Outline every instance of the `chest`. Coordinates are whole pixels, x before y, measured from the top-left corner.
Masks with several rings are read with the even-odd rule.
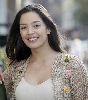
[[[53,92],[55,96],[56,99],[54,100],[57,100],[57,98],[64,99],[64,96],[66,98],[70,98],[70,94],[69,90],[70,92],[69,86],[69,82],[68,84],[69,80],[67,79],[66,79],[64,75],[65,65],[63,62],[61,62],[60,58],[59,60],[55,60],[57,61],[52,65],[54,66],[51,66],[51,77],[53,89],[54,92]],[[25,66],[21,67],[18,67],[15,71],[15,72],[14,81],[15,79],[14,84],[14,90],[16,90],[16,88],[21,80],[23,76],[24,78],[25,74],[25,73],[27,69],[26,70]],[[42,74],[43,73],[44,73],[45,76],[45,72],[43,72],[42,73],[41,72],[42,70],[40,70],[41,75],[40,73],[39,75],[38,72],[39,74],[39,71],[37,71],[37,75],[38,74],[37,78],[38,76],[42,76]],[[33,73],[29,75],[30,77],[30,75],[34,75],[34,81],[35,79],[35,74],[36,75],[34,70],[31,70],[35,73],[33,74]],[[41,77],[40,78],[41,80]],[[37,81],[38,83],[38,80]]]
[[[27,68],[27,69],[24,76],[27,81],[32,83],[35,84],[39,84],[45,81],[50,78],[51,78],[51,69],[52,71],[51,66],[47,66],[43,64],[39,65],[41,64],[37,64],[35,65],[33,67],[33,65]]]
[[[39,85],[35,85],[37,86],[29,84],[27,81],[26,82],[24,78],[22,78],[22,79],[19,83],[17,87],[15,92],[16,98],[18,100],[54,100],[53,96],[53,92],[52,83],[50,79],[46,81]]]

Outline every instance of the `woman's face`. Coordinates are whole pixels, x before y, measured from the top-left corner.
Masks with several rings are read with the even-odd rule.
[[[38,48],[42,46],[47,42],[48,42],[47,34],[49,34],[49,31],[44,23],[40,17],[36,12],[30,11],[32,12],[25,13],[21,16],[20,23],[20,32],[22,39],[27,46],[32,49],[33,48]]]

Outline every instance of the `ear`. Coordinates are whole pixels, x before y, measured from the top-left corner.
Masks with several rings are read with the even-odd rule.
[[[49,29],[47,29],[47,34],[50,34],[51,32],[51,30]]]

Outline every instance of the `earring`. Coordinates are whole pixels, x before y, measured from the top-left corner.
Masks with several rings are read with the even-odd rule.
[[[48,28],[48,34],[52,33],[51,32],[50,28],[49,30]]]

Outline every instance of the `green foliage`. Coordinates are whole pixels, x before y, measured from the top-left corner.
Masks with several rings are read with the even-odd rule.
[[[2,61],[4,70],[7,68],[8,64],[8,59],[5,53],[4,49],[0,48],[0,60]]]

